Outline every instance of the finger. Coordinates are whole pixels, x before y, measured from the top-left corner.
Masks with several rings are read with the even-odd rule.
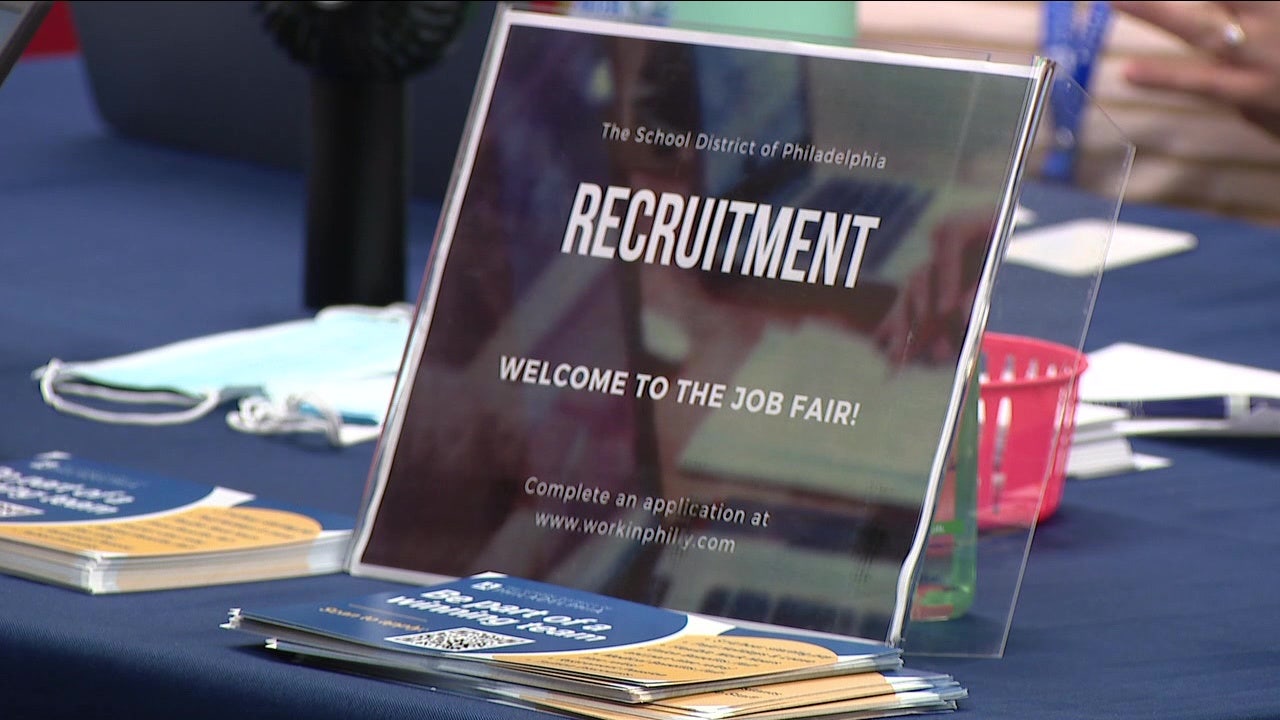
[[[1247,108],[1240,111],[1242,116],[1247,120],[1255,125],[1264,129],[1274,136],[1280,137],[1280,108],[1275,109],[1255,108]]]
[[[962,236],[952,230],[951,226],[944,226],[936,232],[934,254],[930,266],[934,276],[933,281],[936,287],[936,304],[933,311],[940,314],[948,312],[956,301],[959,290],[960,259]]]
[[[1280,9],[1273,0],[1244,0],[1242,1],[1224,1],[1212,3],[1221,7],[1229,13],[1236,16],[1258,15],[1268,11],[1273,15]]]
[[[946,314],[957,308],[964,300],[966,278],[976,270],[975,264],[980,263],[993,230],[990,220],[983,218],[963,218],[940,226],[934,235],[934,259],[932,263],[937,276],[935,280],[937,294],[935,311],[939,314]]]
[[[1165,30],[1193,46],[1214,54],[1223,54],[1233,49],[1227,39],[1226,28],[1235,21],[1225,9],[1215,10],[1213,4],[1186,2],[1129,2],[1112,2],[1112,6],[1138,19]]]
[[[916,273],[901,288],[893,306],[873,333],[883,353],[895,364],[904,364],[912,360],[915,352],[913,346],[920,331],[920,325],[928,303],[927,294],[927,275]]]
[[[897,349],[900,344],[900,337],[906,324],[903,318],[902,303],[899,299],[899,302],[895,302],[873,330],[872,336],[882,351],[891,358],[895,358]]]
[[[904,338],[902,354],[904,360],[915,360],[928,350],[928,343],[935,331],[934,324],[937,316],[932,308],[930,274],[926,272],[917,277],[919,281],[912,283],[908,296],[907,331]]]
[[[941,335],[934,340],[929,354],[932,364],[939,365],[945,365],[955,362],[958,346],[952,342],[951,338],[945,335]]]
[[[1125,77],[1130,83],[1147,88],[1189,93],[1208,99],[1239,106],[1256,103],[1259,97],[1269,97],[1267,77],[1256,71],[1244,68],[1200,63],[1170,63],[1166,61],[1135,61],[1126,68]]]
[[[906,363],[905,350],[909,341],[911,324],[905,299],[901,299],[877,328],[875,332],[875,337],[884,355],[895,364],[901,364]]]
[[[905,365],[907,361],[903,352],[906,342],[905,335],[897,324],[889,326],[882,326],[878,331],[875,339],[880,350],[890,364],[894,366]]]

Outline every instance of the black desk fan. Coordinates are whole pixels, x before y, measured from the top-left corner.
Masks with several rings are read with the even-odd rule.
[[[293,59],[311,68],[311,132],[307,192],[304,301],[312,309],[338,304],[382,305],[405,300],[405,221],[408,187],[407,167],[408,125],[407,77],[442,59],[465,20],[466,2],[286,1],[257,3],[268,30]]]

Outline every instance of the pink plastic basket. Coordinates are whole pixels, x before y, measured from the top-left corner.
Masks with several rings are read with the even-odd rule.
[[[1074,430],[1077,401],[1077,380],[1088,364],[1083,353],[1062,345],[1020,336],[986,333],[982,343],[983,365],[980,386],[977,512],[980,529],[1014,526],[1025,527],[1054,515],[1062,498],[1067,459]]]

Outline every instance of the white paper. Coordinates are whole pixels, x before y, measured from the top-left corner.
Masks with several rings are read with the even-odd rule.
[[[1280,372],[1232,363],[1130,343],[1117,343],[1088,354],[1088,367],[1081,377],[1078,385],[1081,401],[1097,403],[1206,397],[1251,396],[1280,397]]]
[[[1132,419],[1116,421],[1116,429],[1125,434],[1181,434],[1280,435],[1280,409],[1273,407],[1251,408],[1252,398],[1280,399],[1280,372],[1129,343],[1118,343],[1088,354],[1089,366],[1078,382],[1080,401],[1088,403],[1145,403],[1152,409],[1152,417],[1141,417],[1138,411]],[[1218,414],[1183,413],[1173,416],[1155,411],[1155,402],[1198,398],[1222,400]]]
[[[1011,238],[1006,261],[1068,276],[1089,276],[1099,271],[1099,259],[1106,244],[1108,223],[1097,219],[1081,219],[1046,226],[1016,230]],[[1129,223],[1116,223],[1102,269],[1112,269],[1195,249],[1197,238],[1191,233]]]

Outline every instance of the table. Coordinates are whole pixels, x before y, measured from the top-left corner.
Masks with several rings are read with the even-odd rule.
[[[217,417],[168,429],[112,426],[60,415],[43,405],[29,372],[50,358],[94,359],[201,334],[306,316],[301,297],[303,179],[295,173],[132,142],[112,135],[96,117],[78,57],[22,62],[0,92],[0,363],[0,455],[20,458],[49,448],[205,482],[222,482],[290,501],[355,513],[372,456],[371,444],[337,451],[319,443],[239,435]],[[1068,484],[1061,509],[1035,536],[1006,652],[1001,659],[909,657],[910,665],[952,672],[971,690],[961,715],[977,718],[1253,718],[1280,714],[1280,582],[1273,567],[1280,544],[1280,443],[1267,440],[1146,440],[1137,449],[1172,458],[1171,468]],[[377,591],[380,581],[331,576],[130,595],[92,597],[18,578],[0,577],[0,707],[9,718],[107,717],[260,718],[533,718],[542,714],[467,697],[293,665],[260,649],[252,638],[218,629],[229,608]],[[1126,206],[1122,219],[1191,231],[1201,239],[1197,251],[1108,272],[1102,284],[1087,349],[1124,340],[1271,368],[1280,368],[1280,231],[1172,209]],[[411,207],[410,287],[422,272],[438,209],[420,200]]]

